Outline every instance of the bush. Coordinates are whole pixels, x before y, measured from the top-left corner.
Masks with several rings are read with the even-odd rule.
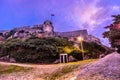
[[[70,46],[73,44],[71,42],[66,39],[62,38],[56,38],[51,37],[47,38],[30,38],[25,41],[23,41],[19,39],[12,39],[8,41],[1,47],[0,48],[0,52],[4,54],[0,55],[1,56],[2,56],[10,55],[10,57],[15,59],[18,62],[27,62],[34,63],[32,62],[37,63],[35,62],[40,63],[51,63],[55,61],[57,59],[59,59],[59,55],[61,52],[63,48],[61,47]]]
[[[76,60],[83,60],[83,59],[81,51],[77,50],[72,51],[69,55],[69,56],[73,56]]]
[[[30,38],[24,41],[23,41],[19,39],[13,39],[6,41],[6,43],[0,45],[0,57],[9,55],[9,56],[13,58],[18,62],[22,62],[25,63],[23,62],[38,63],[52,63],[56,60],[59,59],[59,54],[62,53],[69,53],[69,56],[73,56],[76,60],[83,60],[81,50],[77,49],[73,47],[73,42],[69,41],[65,38],[47,37],[49,38]],[[86,57],[86,55],[91,57],[92,58],[96,58],[96,54],[97,56],[104,51],[104,48],[103,48],[99,45],[95,43],[93,43],[83,42],[84,51],[85,55]]]
[[[38,46],[32,45],[32,46],[28,44],[27,44],[25,45],[24,45],[13,53],[12,51],[11,54],[12,59],[13,58],[18,62],[23,62],[38,63],[51,63],[55,61],[57,58],[58,60],[59,54],[54,51],[50,46],[49,48],[46,46]]]
[[[83,42],[83,48],[85,52],[85,56],[89,58],[98,58],[100,54],[106,53],[104,52],[106,51],[105,48],[98,44],[94,42]]]

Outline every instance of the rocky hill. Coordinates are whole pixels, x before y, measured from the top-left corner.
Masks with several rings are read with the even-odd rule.
[[[75,41],[77,37],[81,36],[82,38],[83,36],[84,40],[89,41],[93,41],[98,43],[102,43],[99,41],[101,40],[93,36],[88,34],[87,30],[78,30],[74,31],[62,32],[58,32],[54,31],[54,28],[52,22],[47,20],[48,21],[46,21],[42,24],[39,25],[27,26],[16,28],[15,28],[11,30],[0,31],[0,40],[1,42],[5,40],[8,40],[13,38],[17,38],[24,39],[28,38],[32,36],[37,37],[53,37],[51,36],[58,37],[66,37],[70,40]]]
[[[27,26],[22,27],[18,28],[15,28],[11,30],[4,31],[0,31],[0,41],[8,40],[13,38],[17,38],[24,39],[28,38],[32,36],[39,37],[48,37],[49,35],[49,37],[53,36],[53,27],[51,22],[47,20],[48,21],[46,21],[41,25]]]
[[[51,21],[47,20],[43,22],[43,24],[36,25],[30,26],[25,26],[17,28],[11,29],[13,30],[8,30],[0,31],[0,43],[3,42],[7,41],[5,40],[9,40],[15,38],[16,38],[20,39],[25,40],[31,37],[36,37],[40,38],[47,37],[65,37],[69,39],[70,41],[77,42],[77,39],[80,35],[84,40],[85,41],[90,42],[94,42],[100,45],[103,45],[100,40],[100,39],[94,36],[89,34],[87,31],[88,30],[79,30],[64,32],[58,32],[54,31],[54,27]],[[106,46],[102,46],[105,47],[106,49]],[[75,44],[76,46],[76,43]]]

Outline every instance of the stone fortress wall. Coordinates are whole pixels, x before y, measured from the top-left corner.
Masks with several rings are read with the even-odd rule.
[[[44,22],[44,23],[39,25],[27,26],[17,28],[13,29],[14,34],[10,35],[7,39],[16,38],[28,38],[32,36],[35,36],[40,38],[41,37],[54,37],[52,36],[57,37],[67,37],[69,40],[74,41],[78,38],[77,37],[81,36],[82,37],[83,37],[85,41],[91,41],[96,42],[100,44],[101,44],[100,39],[95,37],[96,36],[89,35],[87,31],[88,30],[78,30],[74,31],[62,32],[55,32],[54,29],[52,22],[48,20],[47,20],[45,21]],[[4,41],[5,40],[5,36],[9,34],[11,31],[12,30],[7,30],[5,31],[0,31],[0,41]]]

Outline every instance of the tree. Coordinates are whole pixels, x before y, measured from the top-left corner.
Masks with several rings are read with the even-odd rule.
[[[94,42],[85,42],[84,40],[83,44],[84,52],[85,52],[85,56],[89,57],[90,58],[98,58],[100,54],[104,53],[106,51],[105,48],[98,44]]]
[[[106,28],[110,30],[105,32],[104,31],[103,36],[104,38],[108,38],[109,42],[110,42],[112,47],[114,48],[117,47],[119,51],[120,47],[120,15],[112,15],[113,19],[113,20],[112,24],[111,24],[104,28]]]

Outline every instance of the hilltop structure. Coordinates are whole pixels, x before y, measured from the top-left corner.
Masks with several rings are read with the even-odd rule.
[[[16,38],[25,39],[30,37],[33,36],[41,38],[44,37],[65,37],[72,41],[76,41],[77,37],[81,36],[82,37],[83,37],[85,41],[98,42],[96,43],[101,44],[100,39],[97,38],[93,36],[88,34],[87,30],[80,30],[65,32],[58,32],[54,31],[54,29],[53,25],[51,21],[48,20],[46,21],[42,24],[41,25],[27,26],[22,27],[13,29],[11,30],[4,31],[0,31],[0,40],[1,42],[5,40],[8,40],[12,38]]]

